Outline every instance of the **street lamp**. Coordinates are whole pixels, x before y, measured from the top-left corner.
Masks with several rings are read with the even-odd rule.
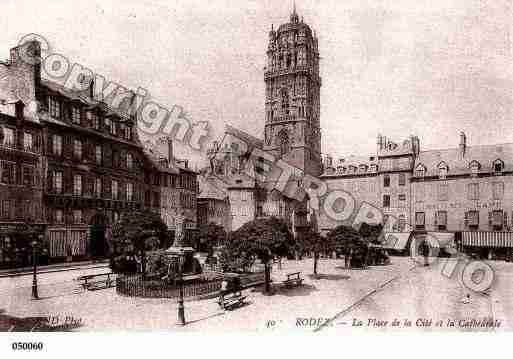
[[[179,290],[178,313],[178,322],[177,324],[181,326],[185,326],[186,322],[185,321],[184,307],[183,278],[183,274],[182,272],[183,268],[183,264],[185,261],[184,252],[182,248],[181,247],[178,255],[179,257],[179,268],[178,274],[179,278]]]
[[[32,258],[33,260],[33,272],[32,291],[32,299],[39,299],[38,293],[37,280],[37,249],[38,241],[34,239],[32,242],[33,252]],[[42,241],[42,235],[38,235],[39,241]]]

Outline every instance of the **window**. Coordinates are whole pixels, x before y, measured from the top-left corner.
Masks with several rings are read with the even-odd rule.
[[[62,154],[62,136],[54,134],[52,138],[52,150],[53,154],[57,156],[61,156]]]
[[[28,186],[32,186],[34,183],[34,171],[35,171],[33,166],[24,165],[23,168],[23,185]]]
[[[379,167],[375,164],[373,164],[370,166],[370,170],[373,172],[377,172],[378,168]]]
[[[465,213],[465,222],[467,229],[472,230],[477,230],[479,226],[479,212],[477,211],[469,211]]]
[[[441,201],[447,201],[448,199],[448,184],[444,184],[446,183],[442,184],[439,184],[438,187],[438,200]]]
[[[3,127],[3,139],[2,143],[5,147],[9,147],[13,148],[16,147],[15,140],[15,133],[14,129],[6,127]]]
[[[113,211],[113,223],[115,223],[119,221],[120,217],[119,212],[115,211]]]
[[[55,98],[53,97],[49,97],[49,112],[50,116],[56,118],[60,118],[61,110],[59,101]]]
[[[34,151],[33,144],[33,136],[31,133],[25,132],[23,137],[24,145],[23,147],[25,151],[32,152]]]
[[[421,230],[425,229],[425,212],[416,212],[415,215],[415,223],[416,229]]]
[[[82,194],[82,176],[80,175],[74,175],[73,182],[73,194],[76,196],[81,196]]]
[[[114,180],[113,179],[111,183],[111,187],[112,199],[118,200],[117,199],[119,198],[118,187],[118,181]]]
[[[446,230],[447,228],[447,211],[437,211],[435,214],[435,225],[436,225],[438,230]]]
[[[117,125],[116,121],[111,121],[110,129],[110,133],[113,135],[116,135],[117,133]]]
[[[77,139],[75,139],[74,142],[73,152],[75,159],[80,160],[82,159],[82,141]]]
[[[426,172],[426,168],[422,165],[418,165],[415,171],[415,175],[418,177],[424,177]]]
[[[469,166],[471,171],[471,175],[474,177],[477,177],[479,172],[480,166],[479,162],[478,162],[474,160],[474,161],[471,162]]]
[[[112,132],[112,122],[110,118],[109,117],[105,117],[104,122],[105,126],[109,132]]]
[[[289,98],[288,93],[286,89],[283,89],[281,95],[282,93],[282,104],[281,102],[282,110],[282,114],[284,115],[288,115],[289,113]]]
[[[63,210],[61,209],[56,209],[54,212],[54,219],[55,223],[63,223],[64,221]]]
[[[439,179],[446,179],[448,171],[448,167],[446,163],[443,162],[438,165],[438,171]]]
[[[132,201],[133,199],[133,183],[126,183],[126,200],[128,201]]]
[[[93,129],[98,130],[100,129],[100,119],[98,115],[94,112],[89,112],[87,113],[91,123]]]
[[[406,219],[404,214],[400,214],[398,218],[398,230],[402,232],[403,231],[405,230],[406,226]]]
[[[0,209],[1,211],[1,217],[7,219],[13,218],[14,216],[14,209],[15,211],[14,205],[14,201],[12,200],[3,200],[2,203],[2,205]]]
[[[494,182],[496,183],[492,183],[492,192],[493,198],[494,200],[498,200],[503,199],[504,195],[504,183],[502,182]]]
[[[94,184],[94,192],[96,197],[101,197],[102,191],[102,182],[101,178],[96,178]]]
[[[16,165],[14,162],[2,161],[1,162],[1,182],[7,184],[14,184],[16,180],[16,176],[15,178],[16,173],[15,168],[16,170]]]
[[[472,200],[476,200],[479,199],[479,184],[477,183],[469,183],[471,184],[467,184],[467,191],[468,199]]]
[[[80,124],[81,122],[81,111],[80,107],[76,106],[72,106],[71,111],[72,122],[75,124]]]
[[[495,210],[491,212],[491,229],[495,231],[501,231],[503,230],[504,222],[504,214],[502,210]]]
[[[82,223],[82,210],[73,210],[73,223],[78,224]]]
[[[96,164],[98,165],[102,165],[103,161],[102,150],[102,146],[100,145],[96,145],[95,150],[95,154]]]
[[[126,139],[131,140],[132,138],[132,129],[131,127],[127,127],[126,130]]]
[[[390,195],[384,195],[383,198],[383,207],[385,208],[389,208],[390,206]]]
[[[281,157],[282,156],[286,154],[290,151],[290,146],[289,137],[287,131],[283,130],[279,132],[278,136],[278,140],[280,152]]]
[[[390,187],[390,175],[386,174],[385,174],[383,178],[384,182],[383,183],[384,187]]]
[[[504,169],[504,164],[502,160],[498,159],[494,161],[493,166],[494,172],[497,174],[501,173]]]
[[[63,172],[61,171],[54,171],[52,176],[53,180],[52,187],[54,192],[60,194],[58,193],[62,193],[62,182]]]
[[[406,199],[406,195],[404,194],[399,194],[398,198],[400,202],[401,201],[405,201]]]
[[[405,186],[406,182],[406,175],[404,173],[400,173],[398,178],[398,182],[399,186]]]
[[[128,169],[132,169],[133,167],[133,158],[131,153],[127,152],[126,155],[126,165]]]

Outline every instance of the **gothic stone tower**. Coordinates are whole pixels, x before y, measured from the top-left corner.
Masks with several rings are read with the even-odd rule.
[[[306,173],[317,177],[321,171],[321,160],[320,147],[321,143],[320,122],[320,93],[321,79],[319,75],[319,64],[318,39],[307,24],[300,20],[294,8],[289,22],[280,26],[277,31],[271,30],[269,34],[269,43],[267,52],[268,62],[264,75],[266,87],[266,110],[264,150],[268,151]]]

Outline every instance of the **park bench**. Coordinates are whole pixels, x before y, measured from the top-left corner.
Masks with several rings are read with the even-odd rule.
[[[282,283],[287,287],[291,287],[295,285],[298,286],[302,285],[302,283],[303,279],[300,277],[300,273],[302,272],[297,272],[293,273],[287,274],[287,279]]]
[[[76,280],[80,282],[80,286],[85,290],[96,290],[100,289],[109,288],[115,285],[115,281],[112,277],[116,275],[111,272],[102,273],[87,275],[79,276]]]
[[[219,306],[226,310],[230,310],[236,308],[234,307],[242,306],[245,302],[246,296],[242,296],[241,292],[235,292],[230,295],[226,295],[223,297],[218,299],[217,302]]]

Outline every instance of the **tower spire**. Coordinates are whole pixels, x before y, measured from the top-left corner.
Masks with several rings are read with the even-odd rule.
[[[290,18],[292,23],[296,23],[299,22],[299,18],[296,11],[296,4],[295,0],[293,0],[293,11]]]

